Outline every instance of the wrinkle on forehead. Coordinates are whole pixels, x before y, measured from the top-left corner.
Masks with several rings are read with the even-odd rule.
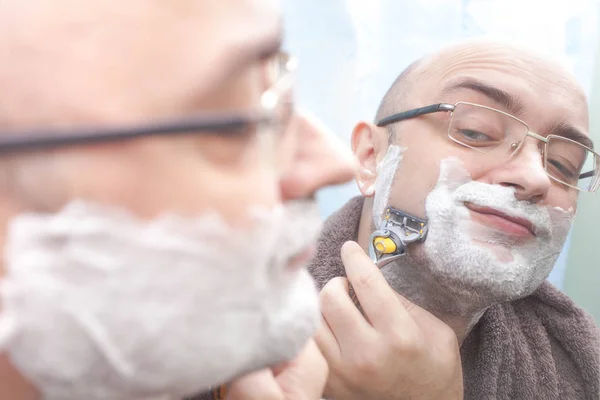
[[[586,98],[583,90],[572,74],[560,65],[544,56],[537,54],[532,50],[498,42],[486,41],[469,41],[449,48],[433,56],[430,61],[438,66],[432,65],[432,69],[444,69],[438,71],[441,81],[445,80],[450,76],[458,74],[465,70],[492,69],[512,75],[518,74],[526,77],[530,84],[540,88],[559,87],[570,92],[572,96],[578,100],[585,102]]]
[[[536,99],[536,106],[550,103],[559,104],[570,109],[572,115],[577,115],[577,125],[587,132],[588,116],[586,96],[582,88],[570,72],[557,63],[528,49],[499,42],[484,40],[469,40],[424,58],[419,67],[427,77],[423,89],[433,97],[438,95],[440,87],[464,77],[487,79],[487,83],[504,90],[514,90],[527,94],[529,98]],[[495,77],[515,77],[497,84]],[[430,98],[434,101],[441,100]]]

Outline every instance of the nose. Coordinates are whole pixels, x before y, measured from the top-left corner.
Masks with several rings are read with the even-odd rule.
[[[355,176],[356,164],[349,148],[337,137],[314,118],[304,113],[296,113],[290,123],[288,135],[290,135],[290,145],[286,146],[291,156],[281,176],[280,182],[282,199],[288,200],[312,196],[317,190],[323,187],[347,182]]]
[[[515,197],[519,200],[531,201],[536,203],[545,200],[552,184],[551,180],[544,168],[542,155],[537,143],[538,141],[528,137],[521,149],[504,164],[495,169],[493,176],[494,183],[515,188]]]

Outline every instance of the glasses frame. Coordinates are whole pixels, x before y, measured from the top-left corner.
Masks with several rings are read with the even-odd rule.
[[[76,129],[61,129],[10,131],[0,131],[0,155],[8,153],[49,149],[71,146],[87,145],[99,143],[122,141],[155,136],[184,135],[213,135],[217,133],[227,135],[235,135],[247,130],[249,126],[268,125],[278,122],[276,110],[283,98],[293,86],[294,80],[294,73],[297,67],[297,62],[296,58],[280,51],[276,56],[283,67],[283,71],[279,79],[261,95],[260,106],[254,110],[222,112],[204,112],[188,117],[153,122],[137,125],[131,125],[107,127],[96,127]],[[290,112],[293,113],[293,102],[290,98]]]
[[[388,116],[376,122],[377,127],[384,127],[391,124],[405,120],[416,118],[423,115],[439,112],[448,112],[453,113],[458,105],[463,104],[477,107],[497,112],[519,122],[525,127],[527,131],[523,139],[517,148],[512,152],[511,157],[518,153],[522,146],[526,137],[529,136],[544,143],[544,147],[542,150],[542,157],[544,169],[549,177],[553,180],[559,183],[579,191],[596,192],[600,185],[600,179],[597,174],[589,190],[582,189],[578,187],[562,181],[550,175],[547,170],[547,147],[550,139],[555,138],[574,143],[581,146],[595,155],[596,160],[600,160],[600,155],[593,149],[577,141],[558,135],[549,135],[545,137],[531,131],[527,123],[516,117],[503,111],[490,107],[468,102],[456,102],[455,104],[445,103],[439,103],[413,109]],[[448,138],[458,144],[482,152],[480,150],[460,142],[453,138],[448,129]],[[579,179],[586,178],[592,176],[589,172],[580,175]]]

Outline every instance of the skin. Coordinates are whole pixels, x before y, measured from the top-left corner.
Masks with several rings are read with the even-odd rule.
[[[347,278],[337,277],[328,282],[320,293],[323,321],[316,337],[317,343],[328,363],[330,372],[325,391],[326,398],[346,399],[463,399],[463,383],[459,349],[456,335],[445,323],[392,289],[381,272],[356,242],[347,242],[342,246],[341,255]],[[358,311],[349,294],[350,284],[354,290],[363,312]]]
[[[0,65],[0,84],[3,88],[0,118],[1,131],[56,127],[122,125],[190,115],[198,112],[254,110],[258,108],[261,94],[273,84],[265,68],[281,43],[278,2],[255,0],[197,1],[190,0],[158,1],[134,0],[126,2],[101,0],[86,1],[60,0],[26,2],[7,0],[0,5],[0,55],[12,61]],[[289,126],[272,134],[267,145],[251,134],[225,138],[218,135],[150,138],[57,150],[43,154],[21,155],[0,160],[3,176],[0,204],[0,240],[4,244],[7,224],[14,215],[26,211],[56,211],[75,198],[121,207],[142,218],[152,218],[167,210],[185,215],[198,215],[210,210],[219,212],[233,226],[243,230],[249,223],[247,208],[254,205],[267,206],[309,196],[325,185],[341,183],[351,178],[354,168],[350,155],[328,133],[301,114],[294,114]],[[262,371],[259,377],[244,378],[255,383],[231,394],[234,399],[256,398],[267,399],[318,398],[327,373],[327,366],[316,347],[309,343],[299,358],[275,371]],[[21,400],[39,399],[36,391],[12,366],[6,357],[0,355],[0,397]],[[300,374],[309,369],[311,379],[293,380],[285,384],[276,377]]]
[[[330,282],[321,293],[324,319],[327,323],[319,333],[318,342],[330,365],[328,392],[333,398],[354,399],[367,398],[400,399],[462,398],[462,387],[453,398],[442,395],[444,389],[457,387],[461,374],[447,373],[460,368],[459,345],[485,310],[471,307],[454,307],[457,300],[436,289],[435,282],[420,275],[415,265],[410,275],[398,278],[410,283],[405,293],[399,293],[407,303],[390,301],[376,310],[383,324],[377,326],[368,311],[363,315],[355,313],[344,278]],[[544,136],[551,133],[560,134],[554,127],[560,124],[568,124],[583,135],[588,136],[588,118],[587,103],[583,91],[570,75],[552,63],[520,49],[497,43],[467,42],[423,59],[409,77],[409,91],[391,95],[392,104],[403,104],[391,113],[442,102],[453,103],[463,101],[489,106],[512,114],[526,122],[532,131]],[[438,180],[441,160],[454,156],[460,159],[475,181],[514,187],[516,199],[546,206],[576,210],[578,192],[552,181],[545,172],[540,154],[541,142],[528,137],[519,153],[507,162],[501,162],[450,141],[446,134],[448,113],[436,113],[394,124],[396,134],[391,142],[406,148],[391,191],[389,205],[425,218],[425,199]],[[357,176],[357,183],[366,199],[360,222],[358,241],[365,252],[373,227],[372,217],[373,193],[367,190],[375,183],[377,164],[383,159],[390,143],[388,128],[380,128],[369,122],[359,122],[353,130],[352,147],[361,167]],[[475,80],[504,91],[520,103],[520,110],[510,110],[503,104],[479,91],[467,88],[448,90],[451,86],[466,79]],[[418,334],[414,334],[415,316],[427,312],[440,323],[420,327]],[[399,325],[394,314],[406,314],[407,307],[414,322],[405,322],[409,328]],[[490,217],[470,209],[472,218],[483,223],[490,223]],[[422,252],[422,244],[413,244],[408,251],[416,260]],[[363,295],[378,298],[385,284]],[[412,375],[414,365],[425,365],[420,375]],[[427,378],[437,373],[440,379],[434,384],[427,382]],[[356,255],[363,259],[363,268],[368,269],[370,261],[362,255]],[[434,327],[441,336],[432,337]],[[369,283],[375,278],[370,276],[364,279]]]

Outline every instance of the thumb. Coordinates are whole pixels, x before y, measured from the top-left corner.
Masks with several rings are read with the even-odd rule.
[[[279,386],[275,380],[273,374],[270,369],[264,369],[246,375],[233,381],[228,387],[227,390],[226,400],[283,400],[283,394]]]
[[[310,339],[297,358],[286,364],[285,368],[275,375],[278,384],[283,393],[286,400],[309,399],[320,399],[324,389],[328,375],[328,366],[324,357],[321,353],[314,340]]]

